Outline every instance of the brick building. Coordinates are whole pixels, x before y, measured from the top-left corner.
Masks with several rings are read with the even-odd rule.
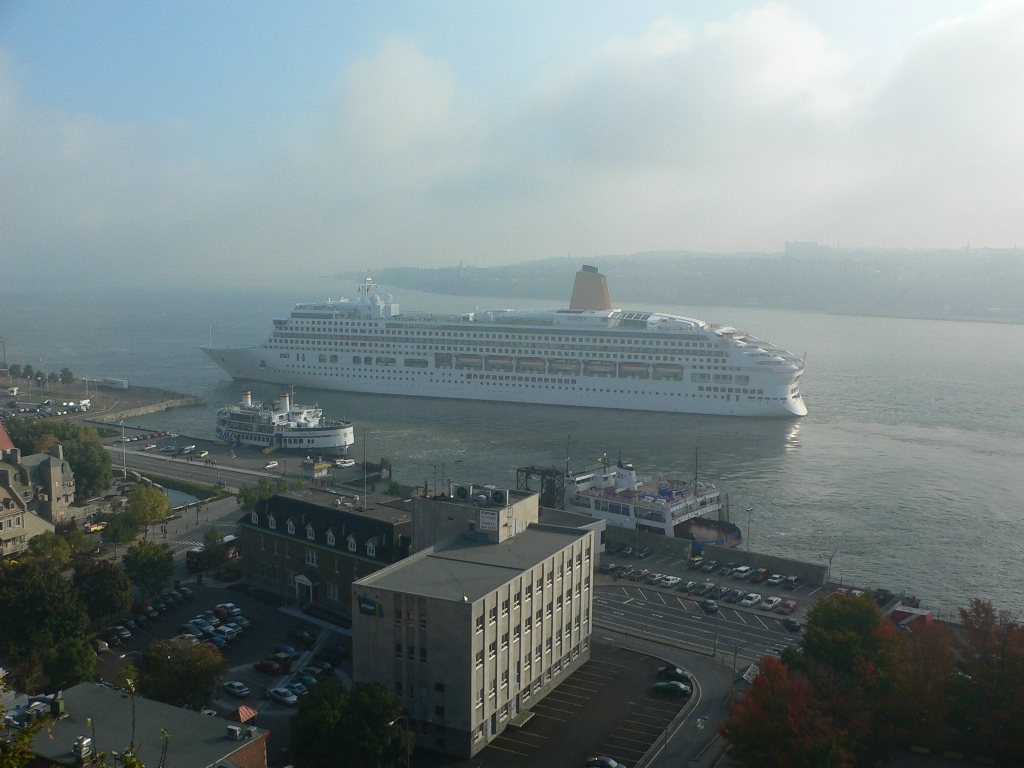
[[[71,505],[74,500],[75,488],[74,476],[69,463],[63,458],[63,447],[56,443],[48,453],[23,456],[18,448],[0,449],[0,485],[21,498],[30,510],[54,525],[71,521],[79,515]]]
[[[263,590],[292,597],[315,613],[319,610],[346,619],[351,617],[351,586],[353,582],[407,556],[410,550],[412,525],[408,503],[399,498],[380,494],[371,494],[365,497],[308,489],[276,495],[239,519],[238,532],[249,583]]]

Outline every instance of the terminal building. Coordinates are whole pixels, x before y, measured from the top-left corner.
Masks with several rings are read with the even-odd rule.
[[[540,523],[539,495],[477,486],[458,486],[439,496],[412,498],[412,555],[353,583],[353,680],[380,683],[402,700],[417,746],[462,757],[473,756],[589,659],[592,624],[592,587],[594,560],[603,541],[604,521],[560,512],[556,524]]]

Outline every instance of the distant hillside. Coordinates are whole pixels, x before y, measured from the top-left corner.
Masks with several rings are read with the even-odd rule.
[[[828,248],[814,244],[788,243],[787,253],[723,255],[674,252],[586,259],[607,275],[613,303],[623,305],[660,303],[802,309],[844,314],[933,318],[952,318],[1024,323],[1024,252],[1017,250],[876,251]],[[404,267],[381,270],[373,276],[383,284],[442,294],[549,299],[561,307],[569,302],[574,275],[584,260],[559,258],[495,267],[454,267],[431,269]]]

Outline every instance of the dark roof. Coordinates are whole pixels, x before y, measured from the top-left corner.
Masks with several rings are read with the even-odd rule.
[[[168,768],[208,768],[251,743],[251,739],[236,740],[228,735],[229,721],[147,699],[135,695],[135,753],[144,765],[155,766],[160,762],[162,745],[161,731],[166,730],[169,736],[167,764]],[[96,736],[95,748],[110,755],[112,751],[121,752],[132,742],[132,698],[121,691],[94,683],[82,683],[63,692],[67,716],[49,722],[36,737],[32,749],[35,754],[53,761],[70,765],[76,764],[72,748],[78,736]],[[269,732],[256,728],[255,737],[259,738]],[[91,717],[92,727],[86,722]]]
[[[342,511],[396,525],[405,522],[411,522],[411,508],[400,498],[383,494],[371,493],[365,496],[361,494],[349,493],[342,494],[313,489],[305,489],[280,494],[270,501],[279,501],[275,508],[282,505],[279,500],[289,499],[301,503],[302,511],[309,511],[312,506],[330,511]],[[298,506],[287,505],[293,509],[298,509]]]
[[[8,433],[2,423],[0,423],[0,450],[7,450],[12,449],[15,447]]]

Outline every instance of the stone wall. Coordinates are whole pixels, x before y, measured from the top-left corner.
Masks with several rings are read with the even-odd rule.
[[[650,547],[655,554],[687,560],[691,553],[691,544],[690,540],[643,532],[638,533],[634,530],[612,525],[608,525],[606,529],[606,549],[618,544],[625,544],[629,546]]]

